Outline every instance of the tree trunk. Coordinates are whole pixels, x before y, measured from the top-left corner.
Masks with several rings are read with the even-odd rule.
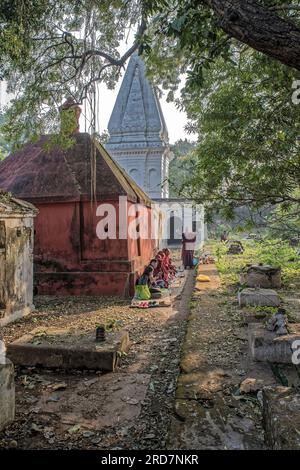
[[[207,0],[206,3],[209,4],[219,20],[219,26],[229,35],[259,51],[289,66],[300,70],[300,29],[290,21],[280,18],[277,13],[265,7],[260,5],[254,0]]]

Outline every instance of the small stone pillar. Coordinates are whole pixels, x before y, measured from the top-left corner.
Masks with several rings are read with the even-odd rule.
[[[6,358],[6,350],[4,342],[0,338],[0,431],[9,423],[14,420],[15,414],[15,396],[14,373],[14,368],[13,364],[10,360]]]
[[[235,241],[231,241],[228,250],[228,254],[232,254],[234,255],[241,254],[245,251],[244,250],[243,246],[241,242],[237,240],[233,240]]]

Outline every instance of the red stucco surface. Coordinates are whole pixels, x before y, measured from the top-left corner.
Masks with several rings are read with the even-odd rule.
[[[95,148],[95,171],[96,191],[91,195],[91,138],[87,133],[74,136],[76,143],[72,148],[65,151],[54,149],[48,151],[44,150],[45,136],[36,144],[30,144],[15,154],[8,157],[0,166],[0,186],[11,192],[15,195],[35,204],[39,211],[35,221],[35,244],[34,248],[35,282],[38,294],[75,295],[113,295],[128,296],[133,294],[135,278],[143,269],[153,254],[156,242],[151,239],[137,241],[131,238],[119,239],[118,233],[119,225],[119,196],[123,196],[128,203],[128,208],[139,203],[148,214],[149,233],[151,229],[150,206],[151,202],[147,196],[119,167],[99,144]],[[116,210],[117,239],[99,240],[95,230],[102,217],[96,215],[98,204],[111,204]],[[134,216],[127,216],[127,224],[131,222]],[[91,201],[96,195],[96,203]]]

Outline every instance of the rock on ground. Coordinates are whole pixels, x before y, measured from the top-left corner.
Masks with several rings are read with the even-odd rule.
[[[300,394],[290,387],[266,387],[263,391],[263,412],[265,435],[266,445],[273,450],[300,450]]]

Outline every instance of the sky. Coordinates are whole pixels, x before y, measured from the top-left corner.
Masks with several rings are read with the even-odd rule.
[[[165,94],[160,100],[161,105],[168,130],[170,143],[172,144],[179,139],[184,139],[195,140],[197,136],[190,135],[185,132],[184,127],[188,121],[185,113],[177,109],[174,103],[167,103]],[[98,84],[99,96],[99,103],[98,107],[99,111],[99,115],[97,121],[100,129],[97,129],[100,133],[107,129],[109,119],[113,109],[121,83],[125,73],[123,69],[122,75],[114,90],[110,90],[106,88],[105,84]],[[119,49],[121,56],[130,47],[134,39],[134,30],[127,37],[127,39],[121,42]],[[5,91],[5,83],[0,81],[0,109],[7,104],[9,99]],[[85,126],[83,114],[80,122],[81,130],[84,131]],[[182,84],[185,82],[182,78]]]
[[[185,132],[184,127],[187,122],[187,118],[185,113],[177,109],[174,103],[166,103],[166,93],[160,100],[161,105],[169,134],[170,143],[174,144],[175,140],[187,138],[194,141],[195,137]],[[113,109],[114,104],[125,72],[124,72],[120,80],[114,90],[109,90],[102,84],[99,88],[99,95],[100,99],[99,106],[100,113],[99,114],[98,120],[100,128],[100,132],[107,128],[108,122]]]

